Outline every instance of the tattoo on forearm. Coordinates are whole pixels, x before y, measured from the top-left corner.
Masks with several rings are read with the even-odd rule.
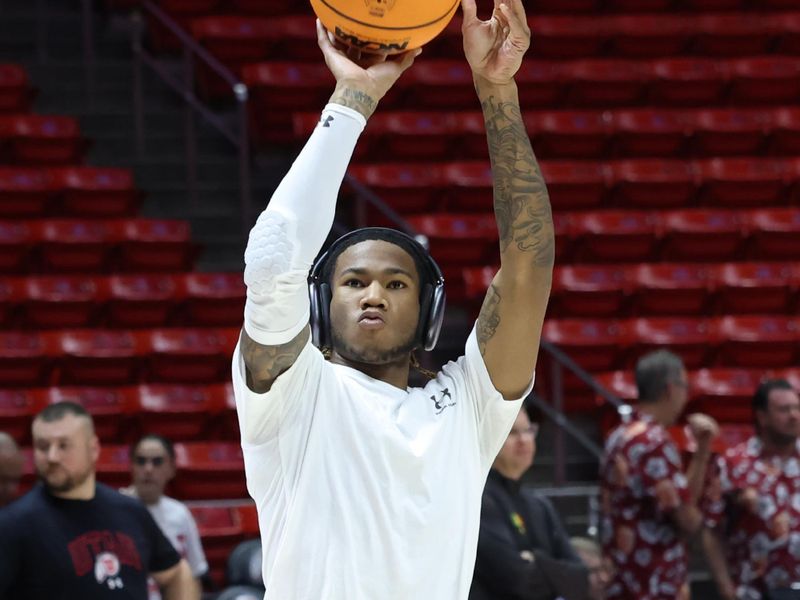
[[[285,344],[274,346],[265,346],[253,341],[243,330],[241,341],[241,353],[246,366],[247,384],[250,389],[257,393],[263,393],[269,391],[276,378],[293,364],[307,342],[310,329],[306,328],[293,339]]]
[[[330,99],[330,102],[340,104],[357,111],[368,118],[375,110],[378,102],[364,91],[344,86],[340,87],[338,85]]]
[[[495,285],[491,284],[487,292],[479,315],[476,332],[479,349],[482,356],[485,355],[487,343],[494,335],[500,322],[499,307],[501,297]]]
[[[491,95],[482,100],[490,156],[494,180],[494,209],[499,232],[501,252],[505,252],[513,242],[519,252],[530,253],[536,267],[548,267],[553,265],[555,243],[551,208],[547,191],[539,166],[532,149],[517,102],[499,102]]]

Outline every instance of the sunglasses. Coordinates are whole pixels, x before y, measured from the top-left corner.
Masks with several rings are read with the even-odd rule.
[[[166,461],[165,457],[153,457],[135,456],[133,460],[137,466],[144,466],[149,463],[156,467],[162,466]]]

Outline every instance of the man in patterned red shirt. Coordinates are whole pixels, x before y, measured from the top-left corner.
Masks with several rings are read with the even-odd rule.
[[[607,439],[605,459],[601,467],[604,553],[614,562],[616,573],[607,593],[607,598],[619,600],[689,600],[689,590],[687,578],[688,558],[685,537],[699,531],[703,516],[697,506],[703,489],[712,440],[719,429],[712,418],[699,414],[689,415],[689,428],[697,441],[698,448],[685,473],[682,468],[680,454],[665,428],[675,423],[688,401],[687,373],[680,358],[669,352],[661,350],[642,357],[636,365],[635,376],[638,392],[638,403],[629,421],[618,426]]]
[[[712,473],[717,477],[716,494],[709,496],[705,512],[707,529],[703,536],[705,550],[721,596],[726,600],[758,600],[769,598],[800,598],[800,588],[790,592],[793,583],[800,587],[800,397],[786,380],[775,379],[762,382],[754,395],[752,403],[756,429],[756,435],[717,458],[711,466]]]

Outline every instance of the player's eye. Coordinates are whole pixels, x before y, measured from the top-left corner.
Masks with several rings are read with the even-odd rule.
[[[348,287],[362,287],[362,284],[363,285],[361,281],[357,279],[350,279],[345,281],[344,285]]]
[[[407,287],[405,283],[401,281],[397,280],[394,280],[389,283],[387,287],[391,289],[401,289]]]

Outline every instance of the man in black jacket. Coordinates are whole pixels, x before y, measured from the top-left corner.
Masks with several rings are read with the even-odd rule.
[[[492,466],[483,495],[480,530],[475,572],[469,600],[553,600],[560,597],[566,600],[589,599],[588,570],[574,551],[556,511],[548,500],[521,486],[521,477],[530,468],[535,456],[538,425],[531,422],[524,408],[518,415],[509,435]]]

